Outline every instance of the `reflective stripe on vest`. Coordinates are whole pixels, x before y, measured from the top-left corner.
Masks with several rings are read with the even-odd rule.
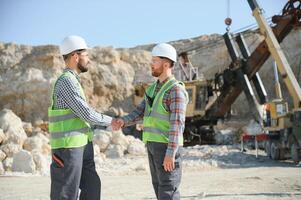
[[[56,116],[49,116],[49,122],[55,122],[62,121],[70,119],[76,118],[76,116],[72,111],[72,113],[64,115]]]
[[[90,130],[90,128],[82,128],[80,129],[72,130],[72,132],[68,131],[62,132],[52,132],[51,134],[51,138],[57,138],[68,137],[82,134],[83,133],[89,132]]]
[[[167,115],[161,114],[157,112],[154,110],[153,110],[150,115],[150,116],[163,120],[167,121],[171,118],[168,118],[171,116]],[[147,113],[148,115],[148,112]]]
[[[61,109],[53,110],[53,103],[56,97],[54,95],[54,89],[57,82],[56,81],[53,88],[51,97],[51,105],[48,110],[49,122],[50,144],[52,149],[63,148],[67,148],[80,147],[86,145],[88,141],[91,141],[93,134],[90,128],[89,124],[82,120],[73,113],[71,109]],[[64,72],[58,79],[61,77],[70,77],[74,81],[75,81],[78,86],[80,90],[81,95],[85,100],[85,95],[84,95],[82,87],[77,79],[72,73],[68,72]]]
[[[165,83],[164,84],[159,91],[153,101],[153,105],[151,108],[148,101],[146,97],[145,98],[146,104],[143,121],[144,128],[143,131],[143,142],[151,141],[156,142],[164,143],[168,143],[169,141],[170,118],[170,113],[166,111],[163,105],[163,98],[165,93],[169,90],[176,84],[178,84],[178,81],[176,79],[172,78]],[[148,96],[153,97],[154,95],[155,90],[156,86],[156,83],[153,83],[148,89],[147,87],[146,93]],[[183,137],[179,136],[179,144],[183,146]]]
[[[150,132],[163,135],[168,138],[168,132],[165,132],[157,128],[149,127],[145,127],[143,130],[146,132]]]

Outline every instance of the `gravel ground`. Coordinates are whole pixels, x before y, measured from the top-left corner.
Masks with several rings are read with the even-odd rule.
[[[270,200],[279,199],[283,200],[294,199],[301,199],[301,169],[300,164],[296,165],[289,161],[276,162],[269,159],[265,156],[264,152],[260,151],[257,159],[254,150],[241,153],[236,146],[211,146],[205,145],[186,148],[184,153],[183,172],[183,178],[181,186],[181,199],[206,199],[215,200],[224,199],[228,200],[232,199],[261,200],[266,199]],[[102,181],[102,199],[106,200],[141,199],[156,199],[154,195],[150,179],[146,156],[133,157],[134,156],[120,159],[107,159],[97,168]],[[43,200],[49,199],[50,180],[49,176],[45,176],[16,173],[7,174],[0,177],[0,200]]]

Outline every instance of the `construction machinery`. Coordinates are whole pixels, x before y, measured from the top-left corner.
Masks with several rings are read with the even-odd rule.
[[[275,160],[290,157],[297,163],[300,159],[301,133],[301,97],[300,87],[279,45],[283,40],[296,26],[300,26],[301,12],[301,0],[289,0],[282,10],[282,14],[272,17],[273,27],[270,27],[263,16],[262,11],[255,0],[248,0],[254,16],[258,24],[260,33],[264,36],[264,40],[250,53],[242,33],[233,34],[229,32],[229,27],[223,37],[229,53],[232,63],[222,72],[217,74],[213,80],[199,79],[197,69],[193,67],[188,58],[189,54],[193,52],[200,47],[192,47],[179,52],[179,67],[183,73],[182,78],[186,86],[190,100],[188,104],[186,115],[186,126],[184,134],[184,140],[186,145],[198,143],[213,143],[213,133],[212,126],[216,124],[217,120],[225,117],[231,110],[231,106],[243,90],[250,106],[250,111],[253,115],[255,120],[262,123],[269,138],[266,147],[268,155]],[[293,100],[293,109],[289,111],[288,103],[279,97],[269,102],[268,97],[258,72],[271,54],[276,62],[281,76]],[[136,87],[136,99],[140,100],[143,96],[143,91],[140,87]]]
[[[301,89],[277,40],[271,29],[267,24],[265,19],[262,16],[262,12],[257,4],[255,0],[249,0],[249,3],[260,29],[261,33],[265,36],[265,40],[268,48],[277,65],[278,70],[289,93],[293,100],[293,107],[290,111],[288,108],[287,102],[283,100],[280,88],[277,80],[276,82],[276,90],[277,98],[265,104],[270,114],[265,116],[267,119],[264,127],[268,134],[269,139],[266,145],[267,155],[276,160],[290,158],[296,163],[300,161],[301,151],[300,152],[301,142]],[[300,9],[301,5],[300,1],[289,1],[286,5],[299,8],[298,15],[301,16]],[[275,73],[275,78],[277,79],[277,73]],[[276,66],[274,70],[276,71]]]

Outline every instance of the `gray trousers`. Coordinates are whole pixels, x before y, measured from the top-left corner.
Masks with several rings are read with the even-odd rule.
[[[149,163],[152,180],[153,187],[156,194],[157,200],[179,200],[180,198],[179,186],[181,181],[182,171],[182,147],[179,148],[176,154],[175,161],[175,168],[172,172],[168,172],[164,170],[163,163],[167,147],[167,144],[161,143],[151,142],[147,142],[147,147]]]
[[[100,198],[101,184],[100,179],[95,169],[94,154],[92,142],[89,142],[88,144],[82,147],[76,148],[60,149],[56,149],[52,150],[52,162],[50,166],[51,180],[51,189],[50,196],[51,200],[76,200],[78,197],[78,192],[80,187],[81,190],[79,200],[99,200]]]

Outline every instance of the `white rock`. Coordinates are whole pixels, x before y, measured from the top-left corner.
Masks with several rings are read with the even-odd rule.
[[[105,133],[110,139],[111,141],[113,136],[113,135],[112,131],[106,131]]]
[[[23,125],[21,119],[10,110],[8,109],[3,109],[0,113],[0,128],[3,129],[4,134],[6,135],[6,140],[5,138],[4,143],[13,143],[21,145],[23,145],[24,141],[27,137],[27,136],[23,128]]]
[[[6,158],[6,154],[1,150],[0,151],[0,163],[2,161]]]
[[[0,128],[0,145],[5,139],[6,141],[6,137],[3,131],[4,130]]]
[[[99,154],[95,156],[95,160],[97,158],[99,162],[100,160],[102,164],[106,159],[106,155],[103,153],[99,153]]]
[[[48,131],[48,122],[44,122],[43,120],[39,119],[34,121],[34,126],[35,128],[39,128],[44,131]]]
[[[3,175],[5,172],[4,167],[1,161],[0,164],[0,175]]]
[[[107,135],[110,139],[112,138],[112,134],[111,131],[109,131],[101,129],[95,129],[93,130],[94,132],[94,136],[99,135],[103,135],[103,134]]]
[[[42,140],[41,141],[45,144],[46,142],[46,144],[49,143],[49,138],[45,136],[42,132],[38,133],[35,135]]]
[[[103,161],[107,158],[106,157],[105,153],[103,153],[101,152],[98,156],[99,158],[100,156]]]
[[[42,146],[42,148],[41,153],[45,155],[50,155],[51,151],[51,146],[49,144],[45,144],[45,142]]]
[[[25,140],[23,145],[23,149],[27,150],[28,151],[32,151],[33,149],[37,149],[41,150],[42,148],[42,142],[40,138],[36,136],[32,136],[34,137],[30,137]]]
[[[33,150],[32,153],[33,158],[36,168],[36,170],[40,171],[41,174],[49,174],[49,168],[51,160],[50,156],[45,156],[37,150]]]
[[[5,171],[12,171],[12,167],[13,159],[12,157],[8,157],[2,162],[3,164],[3,168],[4,166]]]
[[[119,158],[123,157],[124,153],[124,148],[120,145],[109,145],[109,146],[106,152],[105,153],[106,157],[109,158]]]
[[[13,157],[14,155],[15,154],[19,152],[22,148],[19,144],[8,143],[8,144],[1,145],[0,149],[9,157]]]
[[[96,159],[98,164],[100,166],[102,166],[104,164],[105,164],[106,157],[105,153],[100,152],[99,154],[94,157],[95,162],[96,164]]]
[[[12,171],[16,172],[20,172],[31,173],[35,172],[36,167],[32,156],[31,153],[25,150],[21,150],[19,153],[15,154],[13,158]]]
[[[33,127],[33,131],[32,135],[36,135],[37,133],[41,133],[42,131],[43,130],[39,127]]]
[[[32,136],[33,130],[32,124],[27,122],[23,122],[23,128],[26,133],[28,137]]]
[[[114,133],[113,131],[112,138],[112,144],[119,145],[123,147],[123,149],[127,149],[127,148],[129,144],[128,138],[121,132],[123,131],[115,131]]]
[[[108,147],[111,141],[109,134],[107,134],[107,132],[102,130],[96,129],[94,132],[93,143],[97,145],[98,145],[100,152],[105,152]]]
[[[147,171],[148,169],[148,168],[147,164],[143,163],[141,163],[135,167],[135,171],[138,172],[143,171]]]
[[[136,139],[132,141],[131,141],[129,145],[128,146],[127,151],[129,154],[136,155],[144,155],[146,154],[146,150],[145,145],[141,140],[137,139]]]
[[[48,145],[49,141],[48,138],[41,133],[38,133],[34,136],[30,137],[26,139],[24,143],[23,148],[28,151],[32,151],[32,150],[36,149],[46,155],[48,155],[50,153],[51,149],[49,143]]]
[[[34,124],[35,127],[40,127],[43,123],[44,125],[44,121],[41,119],[36,119],[33,124]]]
[[[94,158],[95,166],[96,170],[98,171],[102,169],[102,166],[104,162],[105,158],[105,156],[103,153],[104,156],[97,156]]]
[[[236,142],[236,138],[237,130],[233,128],[229,127],[229,128],[222,130],[218,130],[220,131],[216,132],[214,136],[216,144],[220,144],[218,145],[224,144],[224,145],[228,144],[232,144]]]
[[[127,135],[124,137],[126,137],[129,143],[136,140],[137,139],[133,136],[131,135]]]
[[[100,149],[98,145],[94,144],[93,147],[94,152],[94,156],[98,156],[100,153]]]

